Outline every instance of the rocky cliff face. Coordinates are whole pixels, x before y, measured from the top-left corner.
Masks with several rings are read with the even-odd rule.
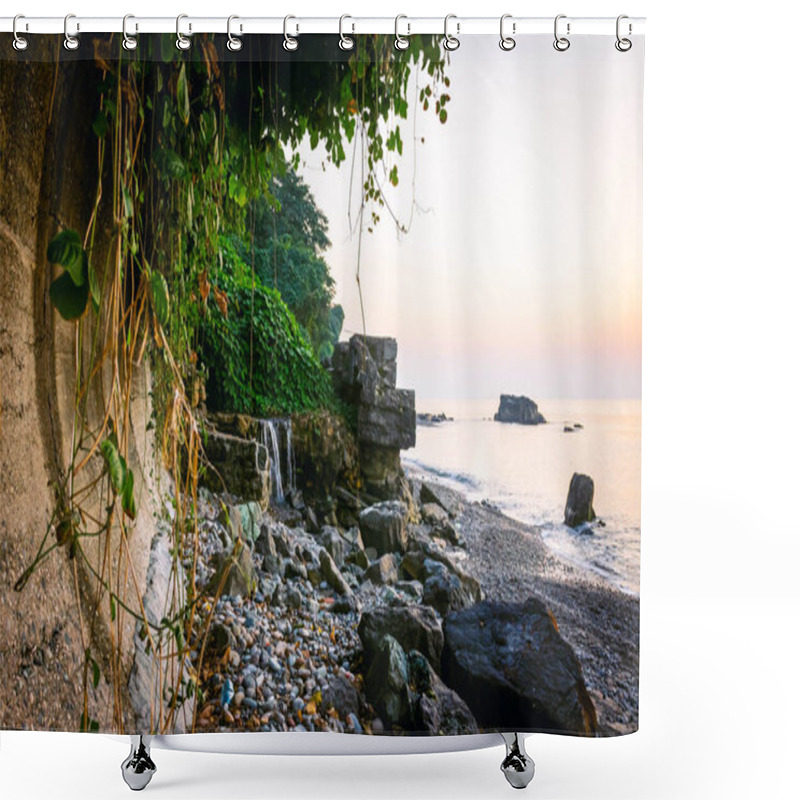
[[[67,226],[84,232],[92,213],[97,190],[97,139],[91,128],[97,105],[94,62],[65,53],[53,36],[33,40],[26,64],[16,63],[12,67],[0,57],[0,312],[0,695],[1,727],[37,727],[42,729],[75,730],[80,720],[84,648],[91,646],[101,673],[97,687],[89,690],[89,715],[105,730],[113,730],[110,655],[114,646],[108,609],[91,618],[94,582],[87,570],[68,558],[68,548],[58,548],[35,570],[23,591],[14,592],[14,584],[35,557],[56,503],[54,486],[62,480],[68,464],[73,432],[76,364],[76,327],[54,314],[47,290],[57,271],[46,260],[46,246],[56,231]],[[136,586],[145,586],[157,511],[160,507],[159,462],[148,433],[150,377],[145,365],[135,370],[129,414],[128,465],[135,474],[137,522],[128,535],[132,569],[119,579],[119,591],[135,604]],[[115,227],[110,191],[98,205],[95,250],[104,253]],[[134,661],[134,622],[118,620],[122,671],[129,671]],[[109,399],[99,380],[86,399],[90,425],[98,425]],[[90,491],[85,504],[100,519],[105,502],[98,491]],[[92,539],[82,540],[89,562],[102,563],[102,554]],[[80,477],[87,485],[99,472],[93,461]],[[135,712],[128,698],[123,698],[126,719],[134,726]],[[79,603],[85,619],[95,620],[84,628],[84,642],[79,625]]]
[[[332,360],[332,373],[334,388],[343,401],[355,407],[357,412],[357,437],[362,475],[366,492],[376,499],[388,499],[404,496],[403,476],[399,454],[401,449],[414,447],[416,439],[415,391],[396,388],[397,364],[397,342],[394,338],[354,335],[349,341],[337,343]]]

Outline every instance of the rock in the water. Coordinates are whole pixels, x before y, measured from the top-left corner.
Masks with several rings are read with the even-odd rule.
[[[529,425],[543,424],[547,421],[539,411],[536,403],[528,397],[502,394],[500,398],[500,403],[498,411],[494,417],[494,421],[515,423]]]
[[[395,584],[399,578],[394,556],[388,553],[379,558],[368,567],[364,576],[377,586],[389,584]]]
[[[270,477],[270,462],[267,449],[261,444],[253,439],[247,439],[211,430],[207,434],[205,445],[205,454],[209,461],[209,467],[200,472],[200,482],[212,491],[219,492],[226,491],[248,501],[254,501],[265,507],[269,502],[271,486]]]
[[[444,617],[451,612],[471,605],[476,601],[465,588],[460,580],[455,574],[444,571],[443,573],[432,575],[424,582],[423,603],[432,606]]]
[[[541,601],[531,597],[524,603],[514,604],[485,601],[450,614],[445,621],[445,645],[442,657],[442,678],[466,701],[482,730],[557,731],[593,736],[597,726],[595,710],[586,688],[579,663],[572,648],[559,634],[552,615]]]
[[[372,658],[383,636],[388,633],[397,640],[405,651],[418,650],[424,655],[437,671],[440,664],[443,644],[443,636],[441,623],[433,609],[427,606],[378,606],[363,612],[358,627],[358,631],[368,663]]]
[[[365,688],[368,699],[384,723],[406,729],[411,721],[411,700],[409,695],[407,662],[403,649],[396,639],[387,634],[381,637],[378,643],[365,678]]]
[[[217,553],[212,557],[211,564],[216,568],[209,584],[210,591],[213,593],[217,591],[222,581],[220,594],[250,596],[255,588],[256,580],[252,556],[249,547],[240,544],[238,555],[235,555],[236,549],[227,554]]]
[[[329,553],[325,550],[321,550],[319,556],[321,574],[335,592],[347,596],[352,593],[352,589],[342,575]]]
[[[596,515],[593,508],[594,484],[593,480],[590,476],[577,473],[574,473],[571,479],[565,511],[565,523],[569,526],[574,528],[584,523],[593,521]]]
[[[406,506],[398,501],[388,501],[371,506],[360,513],[359,521],[361,533],[365,547],[374,547],[378,555],[395,552],[404,552],[408,544],[407,522],[408,512]]]
[[[475,719],[464,701],[440,679],[425,657],[417,651],[411,651],[407,656],[409,688],[412,700],[412,711],[415,732],[424,733],[431,735],[454,735],[477,734],[479,730]]]

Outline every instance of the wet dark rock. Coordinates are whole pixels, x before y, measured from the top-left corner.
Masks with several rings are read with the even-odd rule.
[[[534,731],[545,730],[594,735],[597,727],[596,713],[586,688],[580,665],[571,647],[560,635],[552,615],[541,601],[530,597],[526,602],[515,604],[485,601],[450,614],[444,622],[445,644],[442,656],[442,677],[466,702],[482,729]]]
[[[441,680],[425,657],[417,651],[411,651],[407,656],[408,681],[412,700],[412,713],[415,731],[432,735],[466,735],[479,733],[477,723],[465,702]]]
[[[408,541],[407,528],[408,510],[406,506],[398,501],[387,501],[372,506],[362,511],[359,518],[361,534],[366,548],[374,547],[378,555],[394,552],[402,552],[406,550]]]
[[[594,482],[590,476],[577,473],[574,473],[571,479],[565,511],[565,523],[569,526],[574,528],[584,523],[593,521],[596,515],[593,508]]]
[[[454,573],[446,572],[432,575],[424,582],[423,603],[432,606],[444,617],[451,612],[471,605],[476,601],[465,588],[460,580]]]
[[[365,688],[367,697],[384,723],[391,727],[408,728],[411,721],[411,701],[408,684],[408,669],[405,654],[401,645],[391,635],[385,634],[376,644],[375,651],[365,678]]]
[[[329,710],[335,710],[338,714],[339,719],[345,720],[351,713],[357,717],[360,713],[360,703],[358,691],[352,681],[341,675],[331,677],[327,685],[322,691],[322,697],[320,709],[323,714],[327,714]]]
[[[441,662],[441,654],[444,640],[441,623],[434,610],[428,606],[416,605],[389,606],[377,606],[363,612],[358,627],[358,633],[364,649],[366,663],[370,662],[383,636],[388,633],[397,640],[405,651],[419,650],[437,670]]]
[[[494,417],[494,421],[531,425],[542,424],[547,421],[539,411],[536,403],[528,397],[502,394],[500,398],[500,403],[498,411]]]

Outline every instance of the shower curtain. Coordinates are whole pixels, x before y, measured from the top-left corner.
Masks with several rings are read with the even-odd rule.
[[[637,730],[640,494],[642,37],[617,39],[609,34],[544,36],[334,35],[92,34],[0,37],[0,728],[138,733],[286,731],[435,735],[506,731],[612,736]]]

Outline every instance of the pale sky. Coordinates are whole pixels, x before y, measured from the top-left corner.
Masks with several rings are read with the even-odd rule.
[[[641,110],[643,47],[621,54],[613,48],[613,36],[573,36],[570,51],[557,53],[549,36],[521,37],[514,52],[502,52],[494,36],[471,36],[451,55],[448,118],[443,126],[431,111],[417,110],[415,148],[413,103],[406,122],[400,121],[405,150],[398,162],[400,186],[384,185],[396,214],[404,223],[410,217],[412,183],[418,207],[408,234],[398,236],[386,210],[376,231],[363,237],[361,275],[368,333],[398,339],[398,386],[416,389],[419,409],[429,399],[482,398],[521,392],[535,398],[639,397],[641,380]],[[351,233],[347,210],[352,163],[321,169],[324,151],[304,148],[300,171],[330,223],[331,248],[326,254],[345,313],[344,339],[362,329],[355,273],[358,235]],[[419,96],[412,75],[409,94]]]

